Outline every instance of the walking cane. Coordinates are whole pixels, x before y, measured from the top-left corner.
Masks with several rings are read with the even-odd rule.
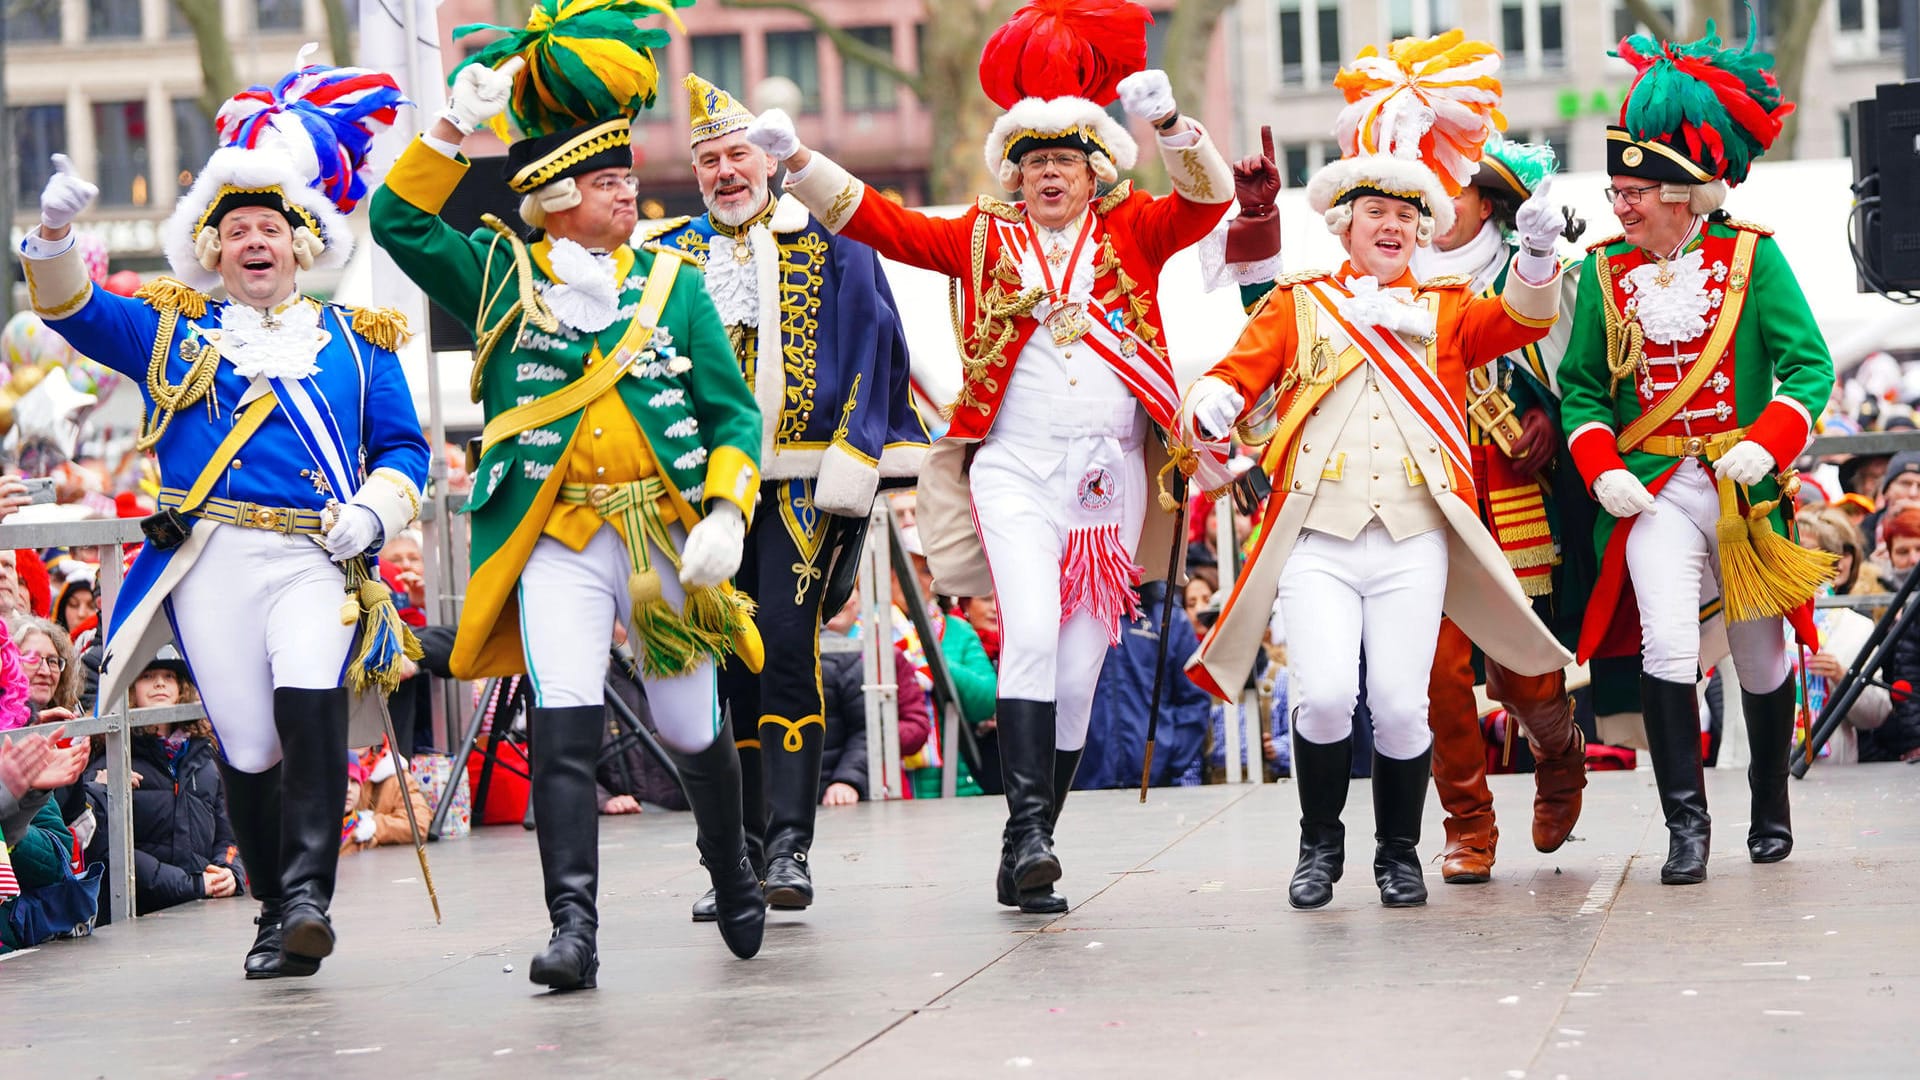
[[[1187,510],[1187,477],[1180,469],[1173,469],[1172,495],[1179,503],[1173,542],[1170,548],[1156,654],[1156,661],[1140,786],[1140,804],[1146,803],[1155,746],[1160,707],[1165,689],[1165,676],[1169,644],[1169,626],[1173,609],[1175,580],[1185,539],[1185,525]]]
[[[384,726],[390,754],[394,756],[396,777],[401,781],[404,806],[414,846],[437,925],[442,922],[442,916],[425,848],[425,837],[420,827],[412,801],[411,779],[398,751],[397,737],[385,695],[379,693],[377,689],[370,689],[378,703]]]

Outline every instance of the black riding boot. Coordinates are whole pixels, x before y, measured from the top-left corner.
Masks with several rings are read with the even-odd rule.
[[[1025,914],[1061,914],[1069,910],[1068,901],[1048,885],[1022,892],[1014,887],[1014,871],[1009,829],[1003,829],[1003,842],[999,873],[996,882],[997,899],[1002,906],[1017,906]],[[1055,750],[1052,789],[1054,797],[1049,837],[1059,821],[1066,797],[1071,792],[1073,779],[1084,755],[1084,748],[1071,751]]]
[[[1014,699],[1000,699],[997,714],[1005,794],[1009,809],[1007,836],[1015,892],[1028,893],[1044,888],[1061,878],[1061,866],[1052,848],[1051,831],[1055,815],[1054,778],[1056,703]]]
[[[765,810],[766,816],[764,893],[769,904],[778,910],[802,910],[815,898],[808,861],[820,796],[820,773],[825,727],[816,723],[805,723],[793,728],[763,719],[761,727],[761,765],[765,774]]]
[[[1373,756],[1372,786],[1376,823],[1376,850],[1374,869],[1383,905],[1390,907],[1422,906],[1429,898],[1416,848],[1421,834],[1421,819],[1431,771],[1431,746],[1415,758],[1402,760],[1385,757],[1376,750]]]
[[[767,813],[765,783],[763,773],[763,758],[758,738],[742,739],[736,735],[735,748],[740,762],[744,828],[748,853],[757,877],[764,881],[766,874],[766,843]],[[718,919],[714,890],[710,888],[692,904],[691,917],[694,922],[712,922]]]
[[[335,887],[340,845],[340,824],[347,786],[346,762],[349,694],[345,688],[319,689],[275,688],[274,721],[284,754],[280,770],[280,821],[281,975],[310,974],[333,950],[336,940],[327,914]]]
[[[1751,861],[1765,864],[1787,858],[1793,847],[1788,788],[1788,763],[1791,752],[1796,706],[1796,690],[1790,677],[1774,690],[1764,694],[1742,693],[1742,703],[1749,740],[1750,762],[1748,773],[1752,804],[1751,823],[1747,840]]]
[[[1289,888],[1289,903],[1297,909],[1316,909],[1330,902],[1333,884],[1341,879],[1344,865],[1344,827],[1341,818],[1350,788],[1353,746],[1351,737],[1327,744],[1313,743],[1294,733],[1292,772],[1301,806],[1301,836],[1298,861]]]
[[[549,944],[531,961],[529,980],[557,991],[592,989],[597,985],[598,798],[594,778],[607,723],[605,705],[529,709],[531,793],[546,903],[552,928]]]
[[[1661,870],[1661,883],[1673,885],[1701,883],[1705,879],[1710,842],[1710,819],[1707,808],[1701,754],[1698,703],[1693,685],[1642,676],[1643,714],[1654,774],[1669,835],[1669,855]]]
[[[278,763],[263,773],[243,773],[222,760],[218,761],[232,830],[246,872],[248,892],[262,905],[255,919],[256,936],[243,964],[248,980],[311,975],[318,969],[318,962],[296,957],[292,968],[282,964],[282,920],[281,767]]]
[[[669,748],[694,814],[697,832],[697,849],[713,883],[718,928],[727,946],[738,957],[751,958],[761,946],[766,916],[765,898],[748,852],[742,820],[742,784],[738,753],[724,738],[718,738],[705,749],[691,755]]]

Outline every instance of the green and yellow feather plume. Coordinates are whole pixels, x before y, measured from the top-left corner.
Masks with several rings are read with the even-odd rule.
[[[510,125],[514,137],[535,137],[565,131],[620,116],[632,117],[654,104],[660,74],[651,50],[666,46],[671,39],[667,28],[641,26],[638,21],[662,14],[677,31],[686,31],[674,9],[692,6],[694,0],[538,0],[524,30],[478,23],[455,28],[454,40],[483,30],[505,34],[461,63],[454,72],[475,63],[495,69],[516,55],[526,63],[516,76],[507,112],[495,125]],[[496,129],[505,140],[510,131]]]

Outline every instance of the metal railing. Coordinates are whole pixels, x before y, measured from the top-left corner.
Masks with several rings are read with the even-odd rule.
[[[135,864],[131,807],[132,779],[130,736],[137,729],[205,719],[205,709],[199,704],[130,709],[124,700],[98,703],[94,717],[81,717],[61,724],[69,738],[104,735],[104,754],[107,776],[105,807],[107,820],[96,824],[106,830],[110,869],[106,882],[108,910],[116,922],[134,916]],[[97,545],[105,548],[99,567],[98,585],[101,615],[99,641],[104,642],[108,616],[123,584],[123,571],[119,545],[145,540],[136,518],[0,525],[0,549],[35,549]],[[10,738],[33,731],[32,727],[5,733]]]

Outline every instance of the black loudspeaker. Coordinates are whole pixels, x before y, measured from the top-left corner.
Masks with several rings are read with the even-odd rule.
[[[1920,292],[1920,80],[1878,86],[1875,98],[1857,102],[1853,106],[1855,189],[1865,208],[1859,236],[1860,252],[1876,282],[1861,281],[1861,291]]]
[[[490,213],[524,236],[530,231],[517,213],[521,198],[510,190],[504,177],[504,156],[471,159],[472,165],[445,204],[440,215],[441,219],[464,235],[482,227],[481,216]],[[436,351],[471,351],[473,340],[465,322],[475,314],[471,312],[460,312],[457,318],[435,303],[429,303],[429,332],[431,348]]]

